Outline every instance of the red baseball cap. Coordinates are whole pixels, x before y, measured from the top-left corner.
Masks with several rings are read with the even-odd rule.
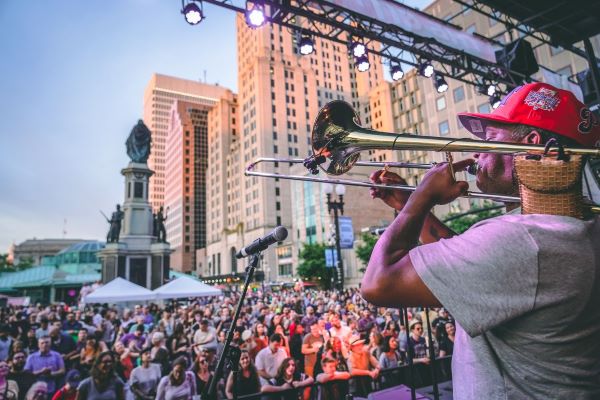
[[[485,130],[487,121],[509,124],[522,124],[546,130],[573,140],[585,147],[600,147],[600,119],[575,97],[572,92],[556,88],[546,83],[536,82],[517,87],[505,96],[498,107],[491,114],[469,113],[459,113],[459,118],[463,126],[472,133],[480,138],[485,140]]]

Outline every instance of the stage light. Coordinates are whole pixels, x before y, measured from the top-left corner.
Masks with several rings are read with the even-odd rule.
[[[367,51],[366,47],[363,42],[354,41],[351,46],[352,53],[356,58],[361,57],[365,55]]]
[[[491,85],[487,86],[487,90],[486,91],[488,96],[492,96],[496,93],[497,89],[497,87],[493,84],[489,84]]]
[[[497,109],[499,106],[501,102],[501,99],[499,95],[495,94],[491,96],[490,96],[489,100],[490,104],[493,109]]]
[[[442,93],[447,91],[448,89],[448,85],[445,80],[443,76],[440,74],[436,73],[434,79],[435,86],[438,93]]]
[[[425,61],[421,63],[419,67],[419,71],[420,75],[421,75],[428,78],[432,76],[434,72],[434,69],[430,62],[426,61]]]
[[[391,76],[394,81],[397,81],[403,78],[404,74],[403,69],[402,71],[401,65],[396,65],[391,68]]]
[[[367,71],[370,67],[369,61],[367,56],[363,55],[363,56],[355,58],[355,65],[358,70],[358,71],[363,72]]]
[[[187,4],[181,11],[189,25],[196,25],[200,23],[204,18],[203,12],[201,8],[196,3],[192,2]]]
[[[263,6],[258,4],[254,3],[250,9],[246,8],[246,21],[248,25],[252,28],[257,28],[263,25],[266,20]]]
[[[300,54],[304,55],[308,55],[313,53],[314,51],[314,43],[310,36],[303,36],[302,37],[299,44],[299,48]]]

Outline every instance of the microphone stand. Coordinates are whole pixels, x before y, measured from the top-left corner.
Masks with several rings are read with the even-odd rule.
[[[231,347],[235,327],[243,305],[249,285],[260,260],[260,252],[252,254],[250,263],[246,268],[246,276],[244,286],[233,317],[231,325],[227,335],[223,350],[220,356],[206,396],[201,398],[203,400],[217,400],[216,386],[221,377],[226,360],[228,358],[230,363],[234,363],[237,365],[232,365],[232,370],[237,371],[240,355],[239,349]],[[234,390],[233,392],[236,398],[235,381],[234,382]]]

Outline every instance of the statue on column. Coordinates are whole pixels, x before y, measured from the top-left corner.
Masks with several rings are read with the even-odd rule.
[[[131,160],[136,163],[146,163],[151,151],[151,133],[142,120],[139,120],[136,126],[132,130],[126,142],[127,153]]]
[[[158,212],[154,215],[153,226],[154,236],[157,237],[157,241],[163,243],[167,243],[166,232],[165,224],[164,223],[168,218],[166,214],[167,213],[163,213],[164,209],[162,205]]]
[[[105,217],[110,226],[107,236],[107,243],[119,243],[119,237],[121,229],[121,222],[124,217],[124,213],[121,209],[119,203],[116,206],[116,211],[112,213],[111,218],[109,219]]]

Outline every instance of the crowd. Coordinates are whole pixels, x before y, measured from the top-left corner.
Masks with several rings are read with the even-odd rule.
[[[250,292],[237,322],[233,327],[232,318],[237,299],[236,292],[224,297],[191,300],[184,303],[141,304],[126,308],[106,305],[81,305],[77,307],[60,305],[2,308],[0,318],[0,399],[90,399],[157,399],[162,400],[197,399],[208,390],[228,331],[233,328],[233,346],[239,348],[239,369],[227,364],[222,378],[216,384],[220,398],[232,398],[260,393],[283,399],[340,399],[349,393],[365,397],[371,390],[397,385],[394,375],[381,372],[406,364],[408,348],[414,363],[430,364],[428,347],[432,344],[437,356],[452,355],[455,323],[444,309],[430,310],[433,343],[429,343],[425,312],[419,309],[410,309],[408,330],[401,322],[399,310],[372,307],[363,300],[357,290],[349,289],[343,292],[308,290],[285,290],[270,293]]]

